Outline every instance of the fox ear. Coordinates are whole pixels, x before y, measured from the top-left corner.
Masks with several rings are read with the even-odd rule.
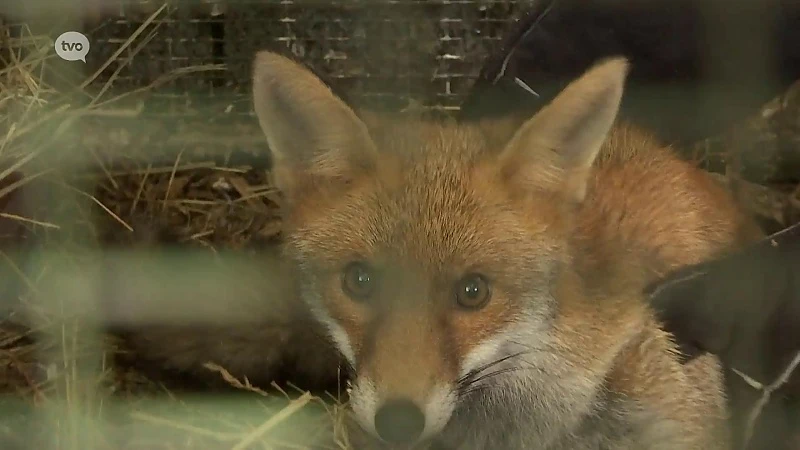
[[[500,156],[503,177],[530,187],[550,189],[556,188],[578,202],[584,200],[590,170],[617,116],[621,102],[625,79],[628,71],[628,62],[623,58],[614,58],[599,62],[578,79],[569,84],[559,95],[517,130]]]
[[[310,71],[286,57],[264,50],[256,55],[253,74],[253,92],[255,111],[273,156],[273,170],[278,188],[290,197],[298,184],[319,180],[346,182],[375,163],[376,151],[366,126],[349,107]]]

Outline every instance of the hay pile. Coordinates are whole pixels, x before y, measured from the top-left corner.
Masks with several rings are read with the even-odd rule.
[[[213,398],[175,392],[181,381],[154,379],[135,369],[114,364],[125,350],[117,341],[98,332],[93,314],[97,308],[96,278],[103,263],[103,248],[153,248],[165,243],[206,250],[209,258],[224,249],[255,253],[275,243],[281,228],[265,145],[255,123],[230,125],[171,123],[138,117],[140,97],[147,96],[147,89],[116,99],[78,89],[89,101],[75,102],[44,83],[41,74],[54,56],[50,39],[23,32],[23,38],[11,38],[8,30],[0,29],[0,200],[24,192],[36,201],[19,211],[8,208],[0,214],[0,231],[10,227],[10,234],[0,233],[4,297],[0,298],[0,436],[1,448],[106,449],[202,448],[206,449],[305,448],[347,448],[342,400],[334,396],[324,398],[300,391],[286,392],[275,386],[267,392],[227,373],[224,368],[210,366],[208,371],[233,389]],[[800,186],[766,186],[736,181],[753,212],[783,226],[800,220]],[[789,103],[776,100],[769,118],[793,110]],[[164,75],[168,78],[216,68],[205,67]],[[709,147],[720,146],[723,139],[708,143]],[[22,251],[35,244],[33,255]],[[793,119],[800,130],[800,113]]]
[[[162,243],[203,249],[210,259],[224,248],[254,253],[273,245],[281,230],[262,141],[254,128],[244,132],[227,127],[225,135],[253,136],[250,141],[215,142],[213,129],[202,134],[176,131],[176,125],[138,120],[136,104],[146,91],[119,101],[82,90],[90,99],[81,101],[49,86],[41,76],[53,61],[52,40],[23,29],[22,38],[13,38],[8,29],[0,28],[0,199],[6,210],[0,212],[0,247],[2,257],[3,293],[0,303],[0,448],[77,449],[194,448],[214,449],[301,448],[346,448],[341,400],[279,386],[258,388],[229,374],[223,367],[208,365],[209,373],[231,388],[217,396],[200,396],[174,389],[182,380],[155,379],[123,363],[126,349],[117,340],[101,333],[96,325],[99,276],[103,275],[104,251],[108,249],[156,248]],[[233,147],[247,147],[251,153],[242,158]],[[172,146],[168,140],[176,135],[185,141]]]

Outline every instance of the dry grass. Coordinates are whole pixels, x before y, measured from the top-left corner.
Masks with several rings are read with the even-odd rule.
[[[23,258],[14,236],[1,242],[5,281],[18,287],[9,298],[0,299],[0,381],[0,444],[1,448],[104,449],[153,448],[258,449],[344,448],[342,403],[336,398],[324,398],[300,391],[285,392],[275,385],[264,391],[230,375],[223,367],[209,365],[207,369],[230,385],[233,391],[205,397],[174,393],[160,380],[149,379],[135,370],[115,365],[115,354],[125,351],[120,342],[100,331],[96,323],[98,266],[102,265],[102,249],[109,245],[126,248],[143,244],[157,244],[167,229],[170,240],[207,249],[212,256],[219,248],[243,249],[270,243],[281,232],[273,190],[266,171],[245,166],[229,167],[188,147],[169,164],[154,166],[153,146],[142,146],[140,154],[120,154],[118,149],[97,149],[91,145],[94,132],[116,133],[133,145],[123,129],[109,131],[102,120],[118,118],[137,121],[136,99],[169,79],[199,71],[220,69],[214,66],[192,68],[168,74],[145,89],[112,96],[111,81],[90,92],[95,73],[72,88],[90,101],[79,102],[46,84],[44,74],[54,55],[50,39],[24,29],[21,38],[12,38],[7,27],[0,30],[0,180],[11,180],[10,175],[21,171],[25,177],[0,189],[0,199],[33,186],[42,197],[25,214],[4,212],[0,219],[21,224],[28,240],[37,240],[35,256]],[[133,54],[155,36],[153,20],[145,22],[120,49]]]

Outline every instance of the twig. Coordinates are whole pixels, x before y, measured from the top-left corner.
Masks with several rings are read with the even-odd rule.
[[[222,170],[222,168],[217,167],[215,163],[211,161],[207,162],[187,163],[177,167],[174,165],[167,167],[153,167],[149,163],[147,168],[143,169],[111,170],[107,172],[113,176],[150,175],[157,175],[175,172],[191,171],[201,169],[205,169]],[[80,180],[91,179],[97,179],[97,173],[85,173],[87,174],[73,176],[73,178]]]
[[[116,50],[114,54],[93,74],[84,81],[80,86],[81,89],[85,89],[88,86],[110,65],[128,48],[131,44],[155,19],[167,6],[167,3],[165,3],[141,24],[139,28],[132,33],[132,34],[120,48]]]
[[[537,97],[541,96],[519,77],[515,77],[514,82],[519,86],[531,94]]]
[[[100,207],[116,221],[119,223],[129,231],[134,232],[133,228],[121,218],[94,196],[88,193],[82,191],[64,183],[59,183],[69,189],[79,194],[88,198]]]
[[[259,438],[302,408],[306,406],[313,398],[309,392],[307,392],[295,400],[286,407],[274,415],[250,433],[236,445],[230,448],[232,450],[243,450],[253,443]]]
[[[162,213],[166,209],[170,194],[170,193],[175,176],[178,169],[181,158],[183,154],[184,149],[182,149],[179,154],[178,154],[173,166],[173,170],[171,171],[170,176],[166,190],[163,204],[162,205]]]
[[[144,413],[140,412],[133,412],[129,415],[135,419],[153,424],[167,427],[203,436],[214,438],[220,441],[240,439],[243,433],[222,432],[204,429],[199,427]]]
[[[505,74],[509,63],[516,50],[519,48],[531,32],[536,29],[540,22],[545,19],[555,5],[555,1],[549,5],[547,7],[535,21],[534,23],[530,25],[512,46],[505,56],[502,62],[501,67],[497,74],[492,81],[492,84],[496,84]]]
[[[0,218],[4,218],[19,221],[41,226],[47,228],[61,229],[58,225],[47,222],[44,222],[24,217],[8,213],[4,213],[0,212]]]
[[[142,178],[130,208],[129,214],[133,214],[135,211],[141,198],[142,194],[144,190],[145,184],[150,173],[151,167],[152,169],[152,164],[149,162]]]
[[[238,389],[245,390],[256,393],[262,396],[266,397],[270,396],[267,392],[252,385],[246,377],[243,382],[239,380],[222,367],[216,364],[210,362],[203,365],[207,369],[218,373],[228,383],[232,386]]]
[[[800,351],[798,351],[789,365],[774,382],[764,388],[762,396],[752,409],[748,417],[748,423],[745,438],[745,446],[750,443],[755,427],[756,423],[764,407],[769,401],[772,393],[786,384],[796,368],[800,365]]]
[[[160,24],[157,24],[154,28],[143,40],[139,45],[135,47],[125,59],[120,61],[118,65],[104,85],[91,101],[88,107],[93,107],[99,100],[111,87],[118,77],[120,72],[131,63],[131,62],[138,53],[149,44],[152,39],[157,35],[157,30]]]
[[[732,371],[744,380],[748,385],[757,390],[764,390],[764,385],[751,377],[735,368],[732,368]]]

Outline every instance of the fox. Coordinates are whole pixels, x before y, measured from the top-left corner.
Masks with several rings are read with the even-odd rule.
[[[730,441],[722,369],[716,357],[707,354],[681,366],[676,345],[655,317],[641,294],[649,282],[674,269],[732,251],[761,236],[757,227],[721,184],[634,125],[616,122],[630,65],[623,56],[600,60],[531,117],[461,121],[415,114],[356,111],[299,62],[269,50],[254,55],[252,95],[255,113],[272,154],[272,172],[283,201],[284,239],[281,252],[297,271],[299,300],[326,332],[350,373],[349,402],[361,448],[568,449],[725,449]]]

